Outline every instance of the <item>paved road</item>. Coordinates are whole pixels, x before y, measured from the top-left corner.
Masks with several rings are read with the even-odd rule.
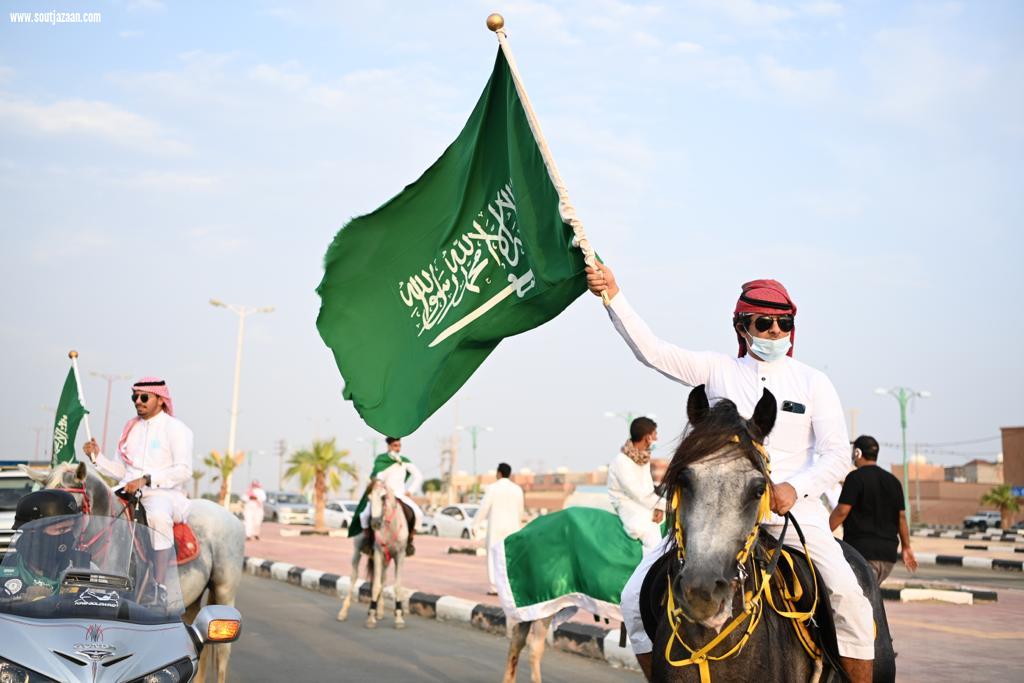
[[[340,603],[326,596],[283,583],[245,575],[236,604],[243,616],[243,634],[232,650],[230,683],[252,683],[270,681],[340,681],[384,683],[412,681],[437,682],[495,683],[501,679],[508,640],[468,628],[409,616],[405,631],[394,631],[390,617],[375,631],[363,628],[366,605],[353,606],[352,619],[339,624],[334,618]],[[549,649],[543,661],[544,682],[577,681],[641,683],[642,677],[637,673],[614,669],[603,663]],[[529,670],[520,668],[519,681],[529,681]]]
[[[891,575],[893,579],[909,580],[918,579],[933,581],[939,580],[972,586],[987,587],[997,589],[1011,589],[1024,590],[1024,576],[1021,572],[998,570],[967,568],[952,566],[920,565],[916,574],[911,574],[899,563],[894,569]]]

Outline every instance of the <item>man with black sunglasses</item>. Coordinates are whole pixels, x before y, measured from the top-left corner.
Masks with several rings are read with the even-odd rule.
[[[828,585],[842,664],[852,682],[871,681],[874,655],[874,630],[872,608],[830,530],[828,512],[820,500],[821,494],[835,486],[848,471],[848,436],[844,413],[837,393],[827,375],[792,358],[797,308],[785,288],[776,280],[756,280],[743,285],[731,319],[739,347],[738,356],[686,350],[657,338],[620,291],[611,269],[605,263],[596,268],[586,268],[588,287],[596,295],[607,294],[607,311],[614,325],[640,362],[687,387],[705,385],[709,399],[732,399],[741,414],[751,415],[765,388],[771,391],[778,401],[778,418],[765,444],[771,460],[773,517],[763,528],[778,537],[782,532],[784,514],[791,511],[802,527],[812,559]],[[622,592],[621,610],[633,649],[649,679],[653,645],[644,630],[638,604],[642,582],[649,568],[664,552],[664,543],[646,555]],[[800,545],[792,527],[785,538],[788,545]]]
[[[173,403],[165,381],[154,377],[144,377],[132,386],[131,399],[137,415],[126,424],[118,443],[115,457],[109,458],[102,454],[94,438],[84,445],[84,451],[94,465],[105,474],[119,480],[118,486],[130,494],[140,490],[148,524],[155,532],[153,537],[154,550],[158,553],[154,565],[157,569],[156,581],[163,585],[165,568],[174,561],[173,524],[184,520],[188,509],[186,485],[192,476],[193,432],[174,415]]]

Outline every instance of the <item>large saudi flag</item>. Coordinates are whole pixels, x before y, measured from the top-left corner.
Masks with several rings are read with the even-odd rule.
[[[70,368],[59,399],[52,436],[52,450],[51,467],[63,463],[76,461],[74,446],[75,439],[79,425],[87,411],[81,402],[78,384],[74,369]]]
[[[461,134],[420,178],[376,211],[349,221],[335,237],[325,257],[325,275],[317,290],[322,300],[316,327],[332,351],[345,383],[344,398],[351,400],[366,423],[380,432],[400,437],[411,433],[458,390],[503,338],[529,330],[555,317],[586,289],[583,253],[571,246],[572,230],[559,214],[559,198],[528,122],[505,57],[500,49],[489,81]]]

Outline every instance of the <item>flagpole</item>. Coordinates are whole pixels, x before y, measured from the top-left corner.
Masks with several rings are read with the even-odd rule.
[[[71,360],[72,367],[76,382],[76,386],[78,394],[79,403],[85,408],[84,393],[83,395],[82,384],[77,363],[78,351],[72,350],[67,354]],[[84,414],[85,428],[87,440],[92,441],[93,440],[89,423],[88,412]]]
[[[504,30],[504,19],[501,14],[493,13],[486,20],[487,27],[496,34],[502,51],[509,66],[516,89],[523,106],[529,124],[553,184],[559,197],[559,209],[562,219],[572,227],[574,236],[572,245],[582,250],[586,265],[599,270],[594,250],[587,237],[582,223],[569,199],[568,192],[544,137],[537,117],[529,100]],[[606,307],[610,303],[606,292],[601,292],[601,298]]]

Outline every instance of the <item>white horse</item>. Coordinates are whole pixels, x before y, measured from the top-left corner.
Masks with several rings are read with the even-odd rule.
[[[371,564],[372,568],[371,601],[366,623],[367,628],[376,628],[378,620],[382,619],[384,614],[384,602],[382,598],[384,574],[389,563],[394,562],[395,628],[400,629],[405,627],[401,579],[409,532],[404,510],[396,497],[381,481],[375,480],[370,487],[368,504],[370,508],[370,526],[374,531],[374,546]],[[343,621],[347,618],[353,596],[358,590],[358,572],[364,535],[360,534],[352,538],[354,543],[350,589],[337,616],[338,621]]]
[[[200,548],[200,553],[195,559],[177,567],[183,601],[186,606],[184,617],[187,623],[191,623],[201,607],[204,593],[209,589],[208,604],[233,606],[243,571],[244,553],[244,529],[241,522],[222,506],[209,500],[190,500],[188,519]],[[100,516],[114,516],[122,510],[107,482],[92,468],[83,463],[64,463],[45,473],[22,466],[27,475],[47,488],[70,490],[82,506],[84,502],[90,508],[90,514]],[[231,644],[218,644],[204,647],[195,679],[199,683],[205,681],[206,668],[212,661],[217,673],[217,683],[226,683]]]

